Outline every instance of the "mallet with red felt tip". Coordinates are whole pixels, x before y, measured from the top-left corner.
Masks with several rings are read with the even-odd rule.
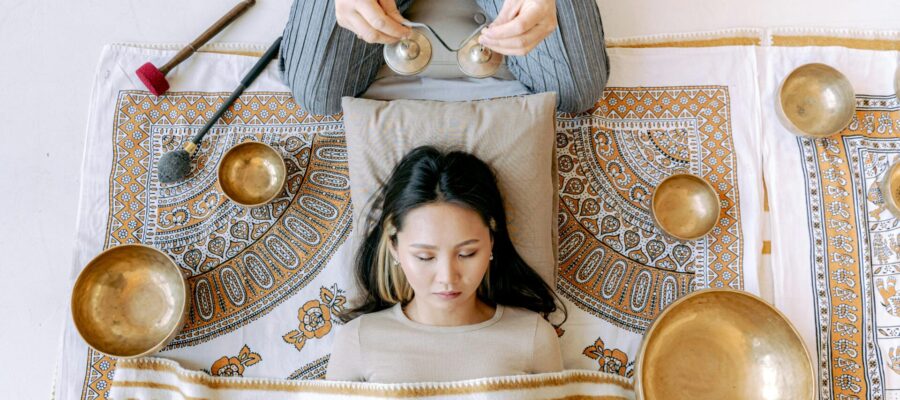
[[[171,183],[179,181],[187,177],[191,171],[191,157],[197,150],[199,145],[203,138],[218,120],[231,106],[243,92],[259,75],[266,67],[278,55],[282,38],[280,36],[260,58],[247,74],[243,78],[238,86],[195,136],[189,141],[184,144],[182,149],[167,152],[160,158],[157,168],[159,180],[164,183]]]
[[[160,68],[158,68],[149,62],[146,63],[136,70],[136,74],[139,78],[153,95],[159,96],[166,92],[170,87],[165,75],[183,61],[189,57],[213,37],[244,13],[247,9],[255,4],[255,0],[243,0],[217,21],[193,41],[177,53],[173,58]]]

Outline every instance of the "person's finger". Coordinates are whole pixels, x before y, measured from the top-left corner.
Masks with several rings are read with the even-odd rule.
[[[494,26],[505,23],[513,19],[519,11],[524,0],[505,0],[496,19],[491,23],[491,26]]]
[[[353,10],[348,10],[345,4],[338,0],[335,4],[335,13],[336,21],[338,25],[344,28],[352,31],[350,23],[347,20],[347,15],[351,14]]]
[[[504,39],[494,39],[482,38],[481,43],[492,50],[505,55],[516,56],[522,56],[527,54],[540,44],[542,40],[548,36],[553,31],[548,31],[544,26],[538,26],[522,35],[516,37]]]
[[[529,50],[521,48],[498,48],[490,47],[491,51],[507,56],[523,56],[528,54]]]
[[[507,38],[502,38],[480,37],[480,43],[490,48],[503,54],[512,55],[522,55],[526,54],[540,43],[550,32],[546,27],[539,25],[521,35]]]
[[[346,21],[349,25],[348,29],[354,32],[359,38],[368,43],[377,43],[386,44],[398,42],[399,38],[389,36],[375,29],[358,13],[353,13],[347,16]]]
[[[360,3],[356,9],[357,13],[363,17],[369,26],[373,28],[381,34],[398,39],[406,36],[409,32],[409,28],[404,26],[386,14],[379,4],[374,2],[365,1]]]
[[[409,21],[403,17],[401,13],[397,7],[396,0],[379,0],[380,3],[384,11],[387,16],[395,21],[405,28],[409,34],[412,29],[402,24]]]
[[[482,34],[490,38],[497,39],[509,38],[521,35],[535,27],[544,20],[544,16],[534,10],[522,10],[515,18],[507,22],[485,29]]]

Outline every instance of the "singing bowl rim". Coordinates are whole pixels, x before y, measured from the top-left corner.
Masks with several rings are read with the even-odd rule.
[[[775,98],[775,107],[777,116],[781,123],[792,133],[798,136],[810,138],[826,138],[837,134],[846,129],[851,122],[855,113],[856,107],[856,92],[851,83],[845,74],[833,67],[827,64],[819,62],[811,62],[796,67],[786,76],[782,80],[777,90]],[[785,86],[792,76],[803,68],[810,67],[817,67],[819,66],[825,67],[838,74],[847,84],[850,89],[852,106],[852,111],[848,113],[848,116],[840,128],[832,132],[824,134],[814,134],[804,131],[793,122],[785,113],[782,100]]]
[[[109,356],[124,359],[131,359],[146,356],[157,352],[169,344],[182,329],[187,321],[187,317],[191,302],[189,286],[177,264],[171,257],[154,247],[138,243],[130,243],[111,247],[101,252],[92,258],[79,273],[77,278],[72,288],[72,293],[70,297],[70,310],[73,322],[80,337],[94,350]],[[179,281],[180,291],[184,294],[181,306],[179,321],[174,324],[167,335],[153,346],[135,354],[118,354],[99,348],[82,332],[82,328],[79,323],[80,319],[76,310],[77,306],[75,300],[79,287],[87,277],[90,269],[95,267],[102,258],[115,251],[122,251],[130,247],[141,248],[162,256],[168,261],[167,265],[171,266],[173,270],[181,279]]]
[[[218,163],[216,170],[216,180],[218,187],[225,196],[231,201],[241,206],[249,208],[258,207],[267,204],[277,197],[280,192],[284,189],[287,178],[287,167],[283,157],[275,148],[268,144],[260,141],[249,140],[244,142],[239,143],[233,146],[223,154]],[[236,200],[222,184],[222,170],[225,162],[231,153],[237,149],[244,146],[250,146],[252,145],[260,145],[272,152],[280,162],[280,166],[283,172],[280,183],[278,185],[278,189],[273,191],[273,194],[264,200],[257,203],[246,203]]]
[[[675,178],[680,178],[687,177],[702,183],[718,201],[720,196],[711,183],[699,176],[688,172],[677,172],[665,178],[655,186],[651,195],[650,204],[650,209],[655,225],[666,234],[674,238],[685,241],[697,240],[709,234],[714,229],[721,217],[721,205],[715,208],[716,215],[714,219],[715,221],[706,231],[699,235],[692,237],[684,237],[676,234],[666,229],[659,219],[655,205],[655,200],[660,187]]]
[[[814,366],[810,354],[802,337],[797,329],[783,313],[760,297],[747,291],[728,288],[707,288],[692,292],[678,299],[666,307],[652,322],[644,334],[642,340],[635,365],[634,389],[637,400],[647,400],[644,392],[643,379],[642,379],[647,348],[654,337],[654,333],[666,316],[675,310],[680,305],[701,296],[720,294],[743,296],[762,305],[766,309],[774,312],[785,324],[789,331],[799,344],[805,361],[804,365],[811,383],[815,386],[816,379]],[[811,390],[809,399],[803,400],[816,400],[816,390]]]
[[[895,173],[900,172],[897,168],[900,168],[900,159],[891,164],[887,171],[885,172],[885,176],[880,183],[879,188],[881,190],[883,199],[887,208],[895,218],[900,218],[900,205],[895,200],[892,194],[893,192],[891,182],[891,176]]]

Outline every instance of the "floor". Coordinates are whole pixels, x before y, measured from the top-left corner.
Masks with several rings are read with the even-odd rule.
[[[50,396],[63,322],[68,311],[75,228],[87,108],[95,66],[103,45],[112,42],[186,43],[238,1],[211,0],[179,1],[91,0],[73,1],[27,0],[1,0],[0,7],[0,108],[0,123],[0,211],[0,265],[0,305],[0,335],[5,361],[0,364],[0,386],[8,398],[42,398]],[[896,0],[859,0],[852,2],[833,0],[760,0],[756,1],[720,0],[695,0],[675,2],[660,0],[598,0],[607,37],[616,38],[650,34],[712,30],[737,27],[812,26],[881,29],[899,29],[900,2]],[[290,6],[290,0],[260,0],[248,13],[213,40],[224,42],[268,43],[280,34]]]

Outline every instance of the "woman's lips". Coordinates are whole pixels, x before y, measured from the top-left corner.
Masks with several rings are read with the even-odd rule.
[[[459,296],[462,292],[451,291],[448,291],[444,292],[438,292],[433,294],[437,295],[440,299],[441,298],[445,300],[450,300],[454,299]]]

